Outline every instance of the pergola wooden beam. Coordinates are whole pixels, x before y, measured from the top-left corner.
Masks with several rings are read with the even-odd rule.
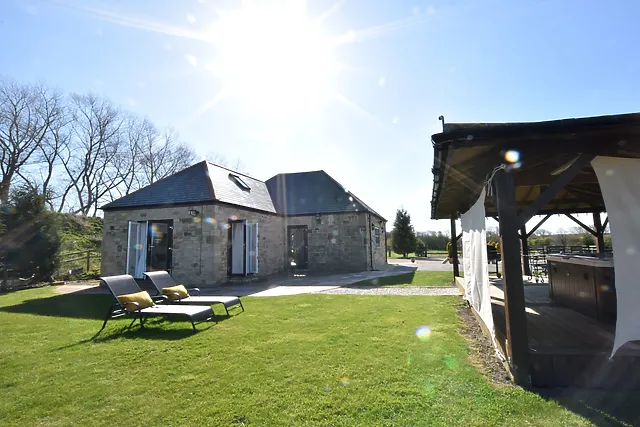
[[[458,238],[456,232],[456,220],[453,215],[450,220],[451,228],[451,260],[453,264],[453,271],[454,279],[460,276],[459,270],[458,257],[458,247],[457,242]]]
[[[498,210],[500,230],[503,274],[503,286],[505,309],[507,340],[507,351],[514,377],[517,383],[524,385],[530,384],[530,365],[527,324],[520,252],[520,239],[518,233],[520,226],[515,195],[515,188],[512,174],[501,169],[496,172],[493,179],[494,193]]]
[[[554,199],[557,194],[566,187],[578,173],[592,161],[595,156],[590,154],[581,154],[571,165],[558,176],[555,180],[535,201],[525,208],[519,216],[519,221],[518,228],[524,225],[545,206]]]
[[[551,214],[547,214],[543,219],[539,221],[537,225],[530,231],[527,233],[527,237],[531,237],[548,219],[552,216]]]
[[[603,223],[602,226],[603,231],[604,233],[604,229],[605,231],[607,226],[609,222],[608,214],[607,217]]]
[[[595,237],[598,235],[598,232],[594,230],[588,226],[583,223],[572,215],[568,213],[564,215],[566,216],[577,224],[585,230]],[[599,213],[593,213],[594,217],[594,220],[597,214],[599,218]]]

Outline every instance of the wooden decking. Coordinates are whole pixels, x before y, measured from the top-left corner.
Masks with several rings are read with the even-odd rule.
[[[546,285],[528,284],[525,288],[526,313],[531,364],[531,378],[533,386],[546,387],[579,387],[621,389],[640,389],[640,345],[628,343],[617,352],[613,360],[609,360],[613,344],[615,328],[592,319],[573,310],[556,304],[548,298]],[[506,331],[504,304],[500,288],[492,285],[492,308],[498,343],[504,352]]]

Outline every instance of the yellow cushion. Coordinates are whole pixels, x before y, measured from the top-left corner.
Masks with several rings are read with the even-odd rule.
[[[162,288],[162,293],[168,296],[169,300],[174,301],[180,299],[184,299],[189,297],[189,294],[186,289],[184,285],[177,285],[172,287]],[[174,295],[178,293],[178,296]]]
[[[139,308],[134,304],[128,304],[133,302],[138,303],[140,309],[146,308],[154,306],[154,302],[147,291],[142,291],[137,293],[122,295],[117,297],[118,301],[125,306],[126,310],[134,311]]]

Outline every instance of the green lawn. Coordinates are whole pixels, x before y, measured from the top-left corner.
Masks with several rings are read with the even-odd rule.
[[[351,286],[379,286],[383,287],[390,286],[397,286],[401,287],[405,286],[420,287],[430,287],[453,286],[453,276],[452,272],[429,271],[416,271],[413,273],[404,274],[395,276],[364,280]]]
[[[321,426],[526,425],[588,425],[587,421],[555,403],[517,388],[492,386],[467,359],[468,347],[458,330],[457,306],[460,298],[327,295],[308,295],[268,298],[246,298],[246,312],[209,326],[200,324],[201,331],[193,335],[187,322],[153,322],[147,329],[122,333],[126,320],[112,321],[97,342],[89,339],[99,329],[109,298],[101,295],[54,295],[51,287],[0,295],[0,326],[2,341],[0,348],[0,419],[3,425],[34,426],[111,425]],[[418,339],[413,331],[422,324],[431,327],[431,335],[425,342]]]

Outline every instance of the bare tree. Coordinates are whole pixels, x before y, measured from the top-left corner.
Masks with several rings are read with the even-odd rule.
[[[72,140],[66,154],[62,156],[62,163],[67,174],[67,183],[60,209],[64,208],[66,200],[72,193],[77,200],[77,207],[74,212],[84,215],[96,215],[100,203],[111,195],[114,190],[124,182],[126,178],[120,171],[122,159],[125,154],[125,147],[122,136],[122,131],[124,119],[119,111],[108,101],[99,98],[93,94],[85,95],[73,94],[71,98],[71,104],[73,123]]]
[[[145,121],[144,134],[140,148],[139,159],[140,168],[139,175],[139,187],[147,185],[164,178],[181,170],[193,164],[195,160],[196,156],[192,149],[186,144],[180,141],[179,136],[174,129],[168,128],[161,134],[156,127],[147,121]]]
[[[27,172],[20,171],[18,174],[25,182],[25,184],[37,191],[38,194],[43,194],[50,209],[55,210],[54,202],[61,197],[57,192],[57,188],[59,173],[60,155],[67,149],[70,138],[70,119],[66,108],[63,104],[60,108],[60,114],[52,123],[39,148],[40,152],[38,156],[41,160],[34,172],[29,167]]]
[[[216,164],[244,174],[248,174],[250,172],[247,172],[244,163],[238,158],[231,162],[227,160],[224,156],[214,153],[209,153],[204,157],[209,161]]]
[[[556,235],[558,240],[561,245],[565,247],[568,246],[569,236],[566,230],[562,228],[561,228],[556,231]]]
[[[123,143],[119,154],[115,160],[114,164],[122,180],[122,184],[116,187],[110,195],[112,199],[126,195],[135,190],[140,188],[139,179],[140,172],[142,168],[139,163],[141,151],[147,130],[151,123],[146,120],[141,120],[135,116],[131,115],[124,121],[122,133]]]
[[[62,115],[61,98],[59,94],[41,85],[24,85],[11,81],[0,83],[0,203],[7,204],[12,181],[15,177],[19,177],[29,166],[42,162],[44,153],[56,155],[44,147],[48,134],[52,126]]]

